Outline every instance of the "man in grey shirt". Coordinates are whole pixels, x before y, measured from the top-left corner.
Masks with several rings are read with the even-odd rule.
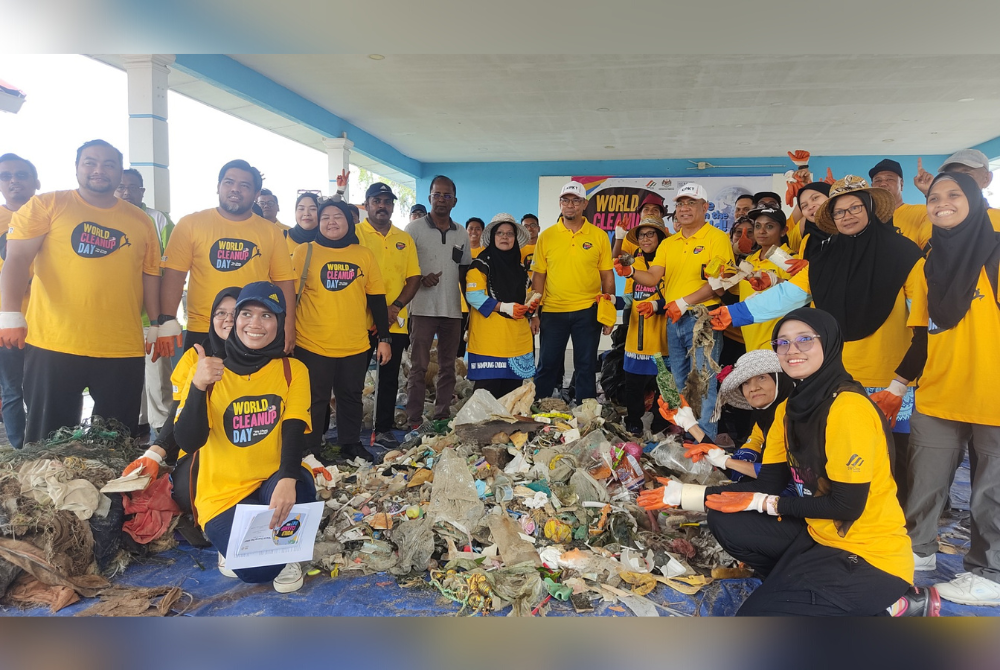
[[[450,406],[456,382],[455,365],[462,329],[462,303],[467,271],[472,260],[469,240],[466,230],[451,219],[450,214],[457,202],[455,183],[449,178],[440,174],[431,181],[429,197],[430,213],[411,222],[405,230],[414,240],[422,273],[421,284],[409,307],[411,320],[411,364],[406,411],[409,424],[415,428],[422,423],[426,389],[425,377],[430,360],[430,351],[436,335],[439,372],[436,381],[436,400],[433,419],[450,419]]]

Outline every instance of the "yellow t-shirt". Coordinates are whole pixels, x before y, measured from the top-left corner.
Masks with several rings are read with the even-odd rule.
[[[742,326],[741,330],[747,351],[762,349],[771,349],[771,341],[774,326],[779,319]],[[747,262],[751,263],[756,271],[774,271],[781,280],[787,280],[791,278],[784,269],[779,267],[769,260],[761,260],[759,250],[747,258]],[[756,293],[747,280],[743,279],[738,284],[740,301],[745,300]],[[788,245],[782,245],[781,249],[791,255],[791,251]]]
[[[279,221],[275,221],[274,223],[279,229],[282,233],[284,235],[291,227]]]
[[[501,358],[513,358],[533,352],[534,340],[530,330],[530,323],[528,319],[511,319],[495,311],[488,316],[483,316],[479,310],[470,308],[468,350],[472,354]],[[487,291],[487,278],[481,270],[473,268],[467,272],[467,292]]]
[[[637,245],[631,242],[627,239],[622,239],[621,252],[626,253],[634,257],[638,256],[640,249]],[[625,283],[624,288],[624,292],[626,295],[632,293],[634,288],[634,279],[631,277],[627,277]]]
[[[788,241],[787,248],[791,250],[794,255],[798,255],[803,246],[804,238],[802,228],[793,218],[789,217],[787,221],[787,237]]]
[[[112,208],[103,209],[90,205],[75,191],[59,191],[35,196],[12,216],[8,240],[23,240],[46,236],[35,258],[30,301],[26,317],[28,328],[27,343],[40,348],[63,353],[100,358],[140,357],[145,355],[142,321],[143,297],[142,275],[159,276],[159,239],[152,220],[141,210],[120,199]]]
[[[285,234],[284,236],[289,255],[291,256],[295,251],[302,243],[297,242],[289,235]]]
[[[829,491],[830,480],[847,484],[871,484],[863,514],[851,524],[829,519],[806,519],[810,534],[817,543],[856,554],[878,569],[901,578],[909,584],[913,583],[914,566],[911,542],[906,532],[904,515],[896,497],[896,486],[891,472],[886,435],[877,409],[868,399],[854,392],[843,392],[835,399],[830,408],[826,430],[826,471],[817,476],[816,490],[811,490],[786,450],[785,418],[786,402],[778,406],[772,426],[768,433],[762,464],[787,463],[793,470],[793,478],[802,496],[826,495]]]
[[[955,327],[944,331],[936,329],[930,321],[927,304],[927,287],[925,275],[920,273],[920,292],[913,300],[911,310],[916,325],[928,326],[928,353],[923,372],[917,381],[915,396],[916,407],[922,414],[948,420],[1000,427],[1000,408],[995,395],[996,380],[1000,374],[1000,311],[985,269],[980,274],[975,294],[968,311]]]
[[[762,430],[759,425],[755,423],[750,435],[740,448],[743,449],[754,452],[759,455],[763,452],[765,438]]]
[[[8,209],[4,206],[0,204],[0,243],[4,247],[4,252],[0,257],[0,271],[6,258],[6,237],[10,228],[10,224],[14,212]],[[30,283],[29,288],[25,293],[21,306],[21,312],[26,315],[29,302],[30,290]],[[29,269],[29,274],[33,274],[33,263]]]
[[[892,218],[893,225],[900,230],[901,234],[917,244],[923,250],[929,241],[933,227],[927,215],[926,205],[917,205],[903,204],[896,209]]]
[[[305,422],[307,434],[311,429],[309,374],[304,364],[295,359],[274,359],[253,375],[241,376],[226,368],[220,381],[214,384],[208,399],[209,438],[198,451],[199,465],[195,504],[198,524],[202,526],[222,512],[234,506],[254,491],[279,469],[281,450],[281,425],[286,420],[298,419]],[[178,414],[183,410],[190,389],[190,385],[183,388]],[[290,369],[290,380],[286,380],[285,364]]]
[[[390,226],[388,234],[384,236],[376,230],[366,218],[355,229],[362,245],[372,252],[379,266],[385,290],[387,306],[396,300],[402,291],[408,278],[421,275],[416,247],[411,236],[395,226]],[[390,324],[390,333],[407,333],[408,308],[405,307],[399,311],[398,319]]]
[[[312,253],[306,273],[306,282],[296,309],[296,344],[313,353],[328,357],[344,357],[369,351],[369,323],[371,319],[367,303],[367,295],[385,295],[385,288],[380,270],[372,251],[356,243],[342,249],[325,247],[314,242],[299,246],[292,258],[296,276],[295,288],[298,293],[308,251],[312,246]]]
[[[921,257],[913,267],[898,295],[891,312],[884,323],[872,334],[862,340],[844,341],[843,362],[846,369],[859,383],[870,388],[886,388],[895,377],[895,371],[909,348],[912,337],[912,327],[921,325],[908,308],[907,303],[920,293],[920,282],[923,275],[924,261]],[[811,294],[808,266],[788,281]]]
[[[587,309],[593,305],[596,296],[601,292],[602,286],[600,271],[613,271],[612,250],[608,234],[592,224],[586,219],[578,232],[574,233],[564,226],[561,216],[557,223],[541,232],[536,242],[531,271],[546,274],[542,303],[544,312],[569,312]]]
[[[473,259],[477,258],[478,256],[485,248],[484,246],[478,246],[480,247],[471,248],[470,251],[471,255]]]
[[[988,208],[987,213],[995,231],[1000,232],[1000,209]]]
[[[713,258],[719,258],[724,261],[735,262],[731,243],[727,234],[706,222],[699,230],[689,237],[685,237],[683,232],[677,232],[660,243],[652,265],[658,266],[665,269],[663,292],[667,303],[692,294],[706,284],[705,267]],[[711,307],[720,304],[719,296],[713,296],[702,304]]]
[[[633,355],[649,357],[656,353],[666,356],[668,352],[666,323],[667,317],[664,312],[659,312],[647,318],[643,317],[642,332],[643,330],[642,351],[639,350],[639,323],[640,315],[636,308],[637,304],[643,302],[654,302],[661,298],[656,288],[662,288],[662,279],[658,287],[651,287],[633,284],[632,296],[633,300],[626,337],[625,352]],[[646,259],[641,254],[636,257],[635,270],[648,270]]]
[[[214,208],[185,216],[176,224],[165,251],[161,267],[182,272],[190,272],[187,295],[188,331],[206,334],[211,324],[211,307],[218,292],[229,286],[243,286],[256,281],[281,282],[295,280],[286,242],[280,229],[270,221],[255,215],[244,221],[230,221],[224,218]]]
[[[190,385],[198,360],[198,356],[196,351],[193,347],[184,352],[171,374],[170,379],[172,386],[173,400],[180,401],[182,396]]]

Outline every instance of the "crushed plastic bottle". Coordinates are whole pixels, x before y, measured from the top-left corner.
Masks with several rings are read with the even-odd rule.
[[[714,474],[714,467],[704,459],[696,463],[684,456],[684,447],[675,440],[666,440],[656,445],[648,454],[658,465],[669,469],[677,474],[678,478],[685,483],[696,483],[702,485],[707,484]]]

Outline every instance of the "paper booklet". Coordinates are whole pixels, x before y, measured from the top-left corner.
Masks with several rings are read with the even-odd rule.
[[[316,534],[322,517],[323,501],[294,505],[286,520],[272,530],[268,527],[275,511],[264,505],[237,504],[226,556],[226,567],[230,569],[241,569],[308,561],[312,560]]]

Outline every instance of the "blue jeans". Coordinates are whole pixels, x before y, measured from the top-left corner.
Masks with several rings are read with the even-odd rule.
[[[601,325],[597,320],[597,305],[583,310],[568,312],[554,312],[542,311],[540,318],[539,366],[535,378],[537,399],[550,397],[557,386],[561,384],[561,376],[564,370],[564,358],[570,336],[573,342],[573,359],[576,376],[575,401],[579,403],[588,398],[596,398],[597,353],[601,334]]]
[[[216,550],[225,556],[229,542],[236,510],[235,505],[214,517],[204,525],[204,532]],[[234,570],[237,576],[245,583],[262,583],[274,580],[286,565],[276,565]],[[315,502],[316,492],[312,474],[303,467],[299,469],[296,485],[296,504]],[[242,500],[237,504],[268,505],[275,488],[281,477],[276,473],[265,480],[257,490]]]
[[[2,397],[2,414],[4,426],[9,440],[14,449],[21,449],[24,442],[26,415],[23,397],[24,350],[16,348],[10,349],[0,346],[0,397]]]
[[[691,371],[691,360],[688,353],[692,346],[693,338],[693,330],[696,319],[692,312],[686,312],[677,323],[667,322],[667,334],[670,369],[679,390],[683,391],[688,375]],[[717,423],[709,421],[715,409],[718,385],[713,373],[708,385],[708,391],[701,404],[699,425],[709,438],[714,439],[717,433]],[[723,332],[714,331],[715,344],[712,350],[712,359],[718,363],[723,343]],[[699,347],[696,352],[696,364],[699,370],[707,368],[708,364],[705,360],[703,350]]]

